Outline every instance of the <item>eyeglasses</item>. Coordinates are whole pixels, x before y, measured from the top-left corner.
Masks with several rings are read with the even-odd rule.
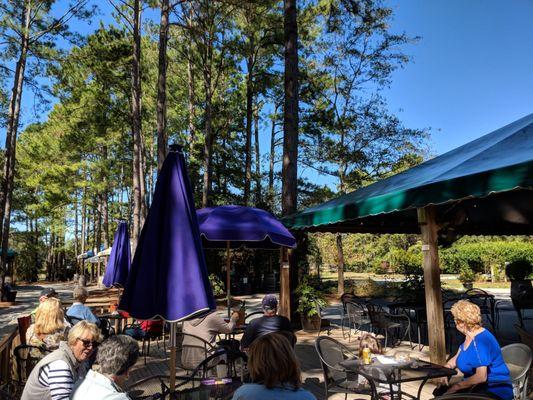
[[[87,348],[93,347],[93,348],[97,347],[99,343],[97,341],[93,341],[93,340],[77,338],[77,340],[81,341],[82,342],[84,347]]]

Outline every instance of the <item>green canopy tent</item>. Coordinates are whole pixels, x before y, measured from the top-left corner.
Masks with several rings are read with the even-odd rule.
[[[12,249],[8,249],[7,252],[7,261],[9,262],[13,260],[18,253],[14,250]],[[0,248],[0,256],[4,255],[3,254],[3,250],[4,249]]]
[[[4,282],[5,276],[11,276],[14,283],[14,275],[15,267],[14,265],[16,257],[19,253],[15,250],[10,248],[8,248],[6,256],[6,263],[7,263],[5,272],[3,270],[1,275],[0,287]],[[3,255],[3,250],[4,249],[0,248],[0,257],[4,256]]]
[[[428,321],[434,321],[430,324],[429,335],[433,361],[442,362],[445,358],[444,335],[440,289],[440,271],[438,265],[437,239],[451,240],[462,234],[491,235],[533,234],[533,113],[523,118],[451,151],[403,172],[327,202],[307,209],[300,213],[283,219],[283,223],[290,229],[317,232],[422,233]]]

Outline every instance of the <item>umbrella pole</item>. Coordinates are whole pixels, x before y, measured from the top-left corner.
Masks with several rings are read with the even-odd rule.
[[[170,349],[169,370],[169,388],[171,393],[175,392],[176,372],[176,326],[177,322],[170,322],[170,336],[169,340],[170,344]]]
[[[230,241],[227,241],[227,257],[226,274],[227,294],[227,307],[228,317],[231,317],[231,306],[230,285],[230,270],[231,266],[230,247]]]

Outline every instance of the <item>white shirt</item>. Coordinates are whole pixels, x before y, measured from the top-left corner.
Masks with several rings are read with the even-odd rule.
[[[72,400],[131,400],[129,396],[125,393],[109,378],[93,370],[90,370],[84,379],[78,381],[73,390]]]

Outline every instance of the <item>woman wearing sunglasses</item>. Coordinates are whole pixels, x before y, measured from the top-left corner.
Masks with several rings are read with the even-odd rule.
[[[58,349],[45,357],[34,367],[25,385],[21,400],[38,400],[49,399],[56,400],[69,398],[71,394],[74,383],[85,374],[87,369],[86,362],[92,355],[101,339],[101,335],[98,328],[95,324],[85,321],[81,321],[72,328],[69,332],[67,342],[61,342]]]

